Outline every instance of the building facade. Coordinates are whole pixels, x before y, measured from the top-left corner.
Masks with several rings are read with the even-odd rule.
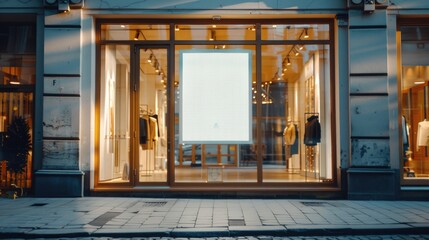
[[[31,1],[5,1],[0,3],[1,104],[0,131],[5,135],[15,116],[25,117],[31,129],[32,146],[26,171],[27,187],[36,196],[129,195],[156,196],[271,196],[362,199],[409,199],[427,196],[429,187],[429,124],[426,120],[429,113],[429,4],[422,0],[406,0],[254,1],[190,1],[35,0]],[[7,174],[5,162],[2,166],[2,182]]]

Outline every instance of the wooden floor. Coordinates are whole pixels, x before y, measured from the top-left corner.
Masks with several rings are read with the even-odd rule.
[[[175,182],[186,183],[196,183],[219,182],[231,183],[236,182],[257,182],[257,172],[256,167],[225,168],[214,167],[212,168],[202,167],[198,167],[194,168],[175,168]],[[265,168],[263,175],[263,182],[320,182],[315,173],[306,173],[302,171],[282,168]],[[163,170],[156,170],[149,172],[140,172],[140,182],[166,182],[167,176],[167,171]],[[114,183],[127,182],[121,179],[114,179],[104,182]]]

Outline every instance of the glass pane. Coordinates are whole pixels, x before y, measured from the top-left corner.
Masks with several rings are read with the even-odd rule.
[[[140,182],[167,182],[167,122],[165,118],[167,111],[166,78],[167,66],[167,49],[142,49],[140,52],[140,68],[139,84],[140,88],[139,101],[139,131],[140,135],[139,158],[139,178]]]
[[[329,49],[327,45],[305,45],[303,49],[295,52],[299,54],[291,54],[292,50],[297,49],[297,45],[267,45],[262,47],[263,85],[254,87],[261,95],[263,116],[261,120],[262,130],[263,182],[291,182],[311,181],[318,182],[323,180],[332,179],[331,161],[332,155],[329,147],[330,139],[330,130],[329,92]]]
[[[9,23],[0,23],[0,53],[19,54],[32,53],[34,54],[36,50],[36,29],[34,24],[13,23],[7,22]]]
[[[329,24],[307,24],[281,25],[272,24],[268,25],[261,25],[262,40],[329,40]]]
[[[405,26],[401,28],[401,37],[402,71],[401,81],[402,93],[402,136],[403,154],[402,159],[404,169],[403,174],[403,178],[411,181],[416,180],[424,180],[428,185],[429,175],[429,141],[427,141],[429,134],[429,104],[429,63],[428,59],[429,53],[429,26]]]
[[[175,119],[175,178],[176,182],[195,182],[208,183],[231,182],[257,182],[256,155],[254,144],[179,144],[179,124],[180,94],[179,90],[180,80],[179,76],[180,70],[179,51],[187,49],[243,49],[252,51],[252,82],[256,82],[256,54],[254,46],[232,45],[177,45],[175,52],[176,71],[175,74]],[[256,127],[255,120],[252,120],[253,124],[253,142],[256,143]],[[257,115],[255,105],[253,104],[253,116]]]
[[[100,95],[100,153],[99,178],[100,182],[129,182],[130,176],[130,76],[130,50],[129,46],[121,45],[108,45],[101,48]]]
[[[179,24],[175,26],[175,40],[205,40],[209,41],[224,40],[256,40],[256,30],[254,25],[181,25]]]
[[[13,92],[0,92],[0,155],[4,156],[2,151],[7,151],[7,149],[3,149],[3,145],[6,134],[10,125],[15,117],[23,117],[26,121],[29,127],[29,131],[32,141],[33,137],[33,108],[34,104],[33,93]],[[32,171],[32,151],[30,150],[27,160],[26,166],[23,172],[16,175],[15,184],[25,188],[31,187]],[[0,187],[5,187],[11,183],[12,183],[12,173],[3,170],[6,175],[2,175],[2,182],[0,183]],[[0,163],[5,159],[1,158]]]
[[[103,24],[101,27],[101,40],[138,40],[142,41],[147,40],[169,40],[169,25],[147,24],[136,25],[114,24]]]
[[[2,61],[0,61],[0,85],[34,85],[36,77],[35,65],[36,65],[35,55],[22,55],[2,54]]]

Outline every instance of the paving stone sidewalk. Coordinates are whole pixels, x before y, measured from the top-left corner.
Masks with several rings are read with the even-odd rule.
[[[83,198],[38,198],[0,199],[0,238],[20,237],[25,238],[66,237],[179,237],[188,238],[250,236],[302,236],[360,234],[429,234],[429,202],[421,201],[360,201],[338,200],[299,200],[277,199],[215,199],[127,198],[85,197]]]

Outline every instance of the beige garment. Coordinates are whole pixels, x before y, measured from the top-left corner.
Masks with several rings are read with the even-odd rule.
[[[283,134],[284,144],[287,145],[293,145],[295,142],[296,138],[295,129],[295,125],[293,123],[289,123],[285,128]]]

